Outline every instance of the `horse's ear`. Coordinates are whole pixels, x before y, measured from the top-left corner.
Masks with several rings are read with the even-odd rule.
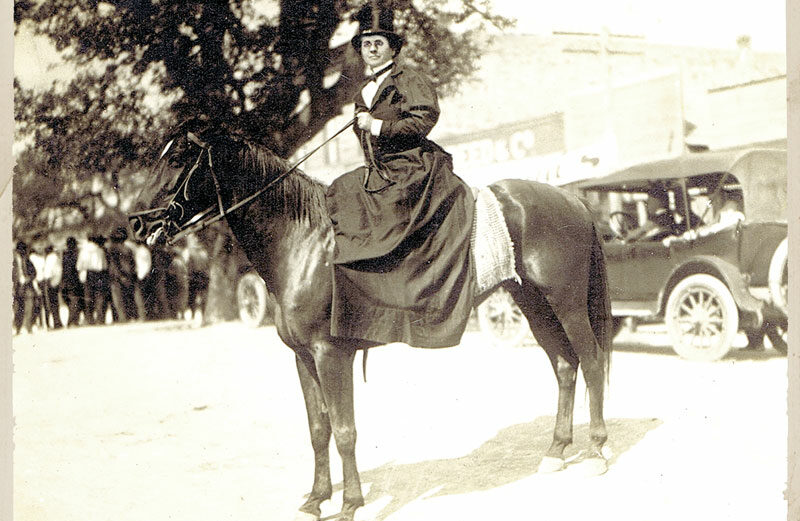
[[[202,148],[208,148],[208,143],[199,137],[195,132],[191,131],[186,131],[186,135],[189,140]]]
[[[204,135],[209,128],[214,128],[209,117],[201,114],[202,115],[193,115],[185,118],[175,127],[173,135],[174,136],[182,135],[191,132],[200,137],[204,136]]]

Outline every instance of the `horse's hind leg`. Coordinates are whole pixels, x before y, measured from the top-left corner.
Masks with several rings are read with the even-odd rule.
[[[568,339],[552,309],[542,293],[531,282],[523,282],[523,286],[511,285],[508,288],[529,323],[531,330],[540,346],[545,350],[551,362],[558,385],[558,405],[553,440],[539,466],[539,472],[552,472],[560,470],[564,467],[563,451],[573,441],[573,414],[578,364],[578,359],[571,347]]]
[[[590,423],[591,451],[585,460],[588,472],[597,474],[605,472],[607,468],[602,452],[602,448],[608,438],[603,413],[603,408],[605,377],[605,354],[598,342],[592,329],[587,311],[585,291],[579,291],[558,300],[549,299],[554,310],[579,360],[586,384],[590,403]]]
[[[298,520],[305,518],[311,520],[318,520],[321,515],[320,504],[331,497],[332,491],[329,452],[331,433],[330,419],[325,405],[320,386],[313,371],[313,361],[309,359],[306,363],[297,355],[296,364],[306,406],[312,446],[314,451],[315,464],[314,481],[312,489],[307,500],[300,508],[301,515],[298,516]]]

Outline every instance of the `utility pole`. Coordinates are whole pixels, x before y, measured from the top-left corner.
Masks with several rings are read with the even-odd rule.
[[[644,39],[643,35],[620,34],[612,33],[607,25],[603,25],[599,33],[589,32],[553,31],[553,35],[569,38],[561,52],[568,53],[598,55],[602,70],[602,102],[603,134],[601,139],[602,147],[606,151],[603,155],[607,162],[616,163],[616,159],[609,161],[609,158],[616,158],[618,154],[618,147],[614,123],[614,93],[611,56],[616,55],[624,55],[635,56],[645,54],[640,49],[631,48],[623,42],[640,41]],[[616,194],[609,194],[609,207],[613,211],[622,209],[622,202]],[[616,165],[611,164],[604,167],[610,168]]]

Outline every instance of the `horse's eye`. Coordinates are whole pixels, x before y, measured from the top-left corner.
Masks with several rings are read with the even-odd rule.
[[[181,142],[180,140],[176,140],[166,152],[163,158],[169,166],[171,168],[179,168],[185,165],[188,152],[188,149],[185,143]]]

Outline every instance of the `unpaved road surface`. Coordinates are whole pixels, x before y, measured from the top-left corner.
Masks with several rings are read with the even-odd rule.
[[[546,355],[536,347],[496,347],[477,332],[468,332],[459,347],[431,352],[394,344],[371,351],[365,384],[361,376],[361,355],[356,358],[357,455],[367,504],[357,512],[357,520],[415,521],[541,519],[648,520],[785,520],[787,359],[770,352],[737,351],[725,360],[710,364],[685,362],[672,354],[662,333],[652,332],[624,333],[618,338],[605,410],[609,433],[610,470],[601,477],[585,477],[576,464],[557,474],[539,475],[535,470],[552,437],[557,388]],[[273,327],[250,329],[236,322],[202,328],[174,322],[91,327],[16,337],[14,341],[15,470],[15,520],[20,521],[236,521],[291,520],[311,486],[313,463],[304,409],[291,351],[280,343]],[[588,446],[588,404],[581,380],[577,396],[575,442],[566,455],[572,456]],[[323,504],[323,516],[335,515],[341,505],[341,469],[334,446],[332,450],[334,499]]]

